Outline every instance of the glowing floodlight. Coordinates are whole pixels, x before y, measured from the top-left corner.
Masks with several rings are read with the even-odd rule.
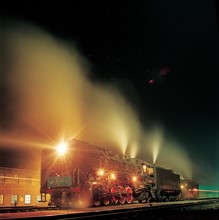
[[[59,155],[64,155],[67,151],[67,144],[65,142],[61,142],[61,143],[57,145],[57,151]]]
[[[99,176],[103,176],[104,174],[104,170],[103,169],[99,169],[97,172],[97,173]]]

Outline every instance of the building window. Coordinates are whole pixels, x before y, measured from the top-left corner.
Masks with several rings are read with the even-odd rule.
[[[12,197],[11,203],[12,201],[12,204],[16,206],[18,202],[18,195],[12,195],[12,196],[11,199]]]
[[[4,195],[0,195],[0,205],[3,205],[4,203]]]
[[[45,193],[41,193],[41,200],[42,202],[46,202],[46,194]]]
[[[37,195],[37,203],[41,202],[41,195]]]
[[[5,174],[4,173],[0,173],[0,183],[5,183]]]
[[[30,204],[31,202],[31,195],[25,195],[25,204]]]

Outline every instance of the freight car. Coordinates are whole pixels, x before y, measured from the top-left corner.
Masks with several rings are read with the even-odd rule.
[[[64,206],[74,206],[78,204],[85,206],[95,206],[113,204],[119,204],[130,203],[134,200],[140,202],[155,200],[153,201],[175,200],[179,198],[181,194],[180,183],[180,175],[176,174],[171,170],[168,170],[161,167],[156,167],[146,161],[130,157],[126,155],[119,155],[107,149],[92,145],[85,142],[73,139],[68,144],[68,151],[64,154],[61,147],[60,155],[53,149],[46,149],[42,151],[41,160],[41,194],[44,199],[46,194],[50,194],[50,200],[49,205]]]

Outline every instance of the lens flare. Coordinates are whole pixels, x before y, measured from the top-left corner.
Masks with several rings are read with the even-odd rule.
[[[64,155],[67,151],[67,144],[64,142],[62,142],[58,144],[57,147],[57,151],[59,155]]]

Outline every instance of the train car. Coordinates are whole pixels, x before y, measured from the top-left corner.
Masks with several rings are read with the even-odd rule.
[[[126,155],[121,155],[104,148],[74,139],[69,141],[68,146],[68,151],[64,154],[64,143],[58,146],[59,153],[54,149],[46,149],[42,151],[41,160],[41,194],[43,199],[49,193],[50,199],[49,205],[64,206],[74,206],[78,204],[86,206],[97,206],[102,205],[131,203],[135,200],[140,202],[153,200],[153,201],[176,200],[180,192],[180,176],[172,171],[161,167],[156,167],[146,161],[130,157]]]
[[[197,182],[193,180],[185,179],[181,179],[181,199],[185,200],[196,199],[199,197],[199,186]]]

